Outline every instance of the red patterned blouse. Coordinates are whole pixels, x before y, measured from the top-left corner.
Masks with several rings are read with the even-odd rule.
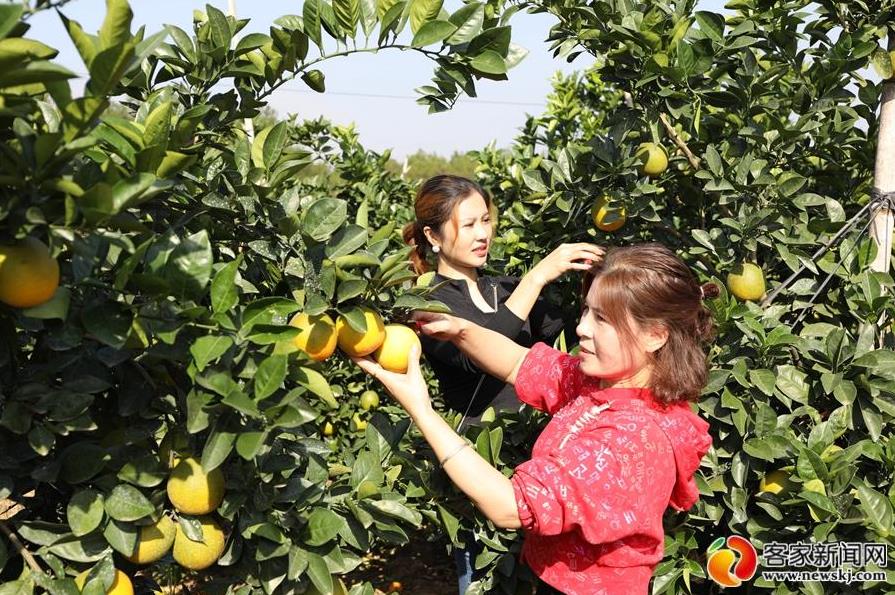
[[[515,388],[521,401],[554,415],[534,445],[532,459],[516,467],[512,480],[525,539],[522,558],[541,580],[568,595],[646,594],[653,570],[662,557],[664,541],[662,517],[669,504],[677,510],[688,510],[700,497],[693,476],[711,443],[707,423],[695,414],[686,402],[664,408],[653,400],[649,389],[599,387],[599,379],[582,374],[578,359],[540,343],[531,348],[518,373]]]

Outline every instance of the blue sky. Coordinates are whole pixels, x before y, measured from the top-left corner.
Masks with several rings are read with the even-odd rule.
[[[365,146],[380,151],[390,148],[398,159],[419,149],[442,154],[481,148],[494,141],[499,148],[509,145],[527,114],[539,114],[543,109],[554,71],[570,72],[587,67],[594,60],[585,53],[571,64],[553,58],[544,42],[553,20],[551,16],[520,13],[513,17],[513,41],[529,50],[528,56],[510,72],[508,81],[498,82],[483,80],[477,83],[478,99],[462,98],[451,112],[429,115],[425,106],[416,104],[414,88],[428,83],[432,69],[428,60],[413,52],[383,51],[376,55],[361,54],[325,61],[320,69],[326,74],[327,94],[310,92],[300,80],[287,83],[272,96],[270,104],[281,115],[294,113],[303,118],[324,116],[340,124],[355,123]],[[145,24],[149,33],[160,30],[164,24],[174,24],[190,31],[193,9],[203,9],[206,3],[190,0],[131,0],[135,28]],[[31,19],[32,31],[28,34],[60,50],[58,61],[78,73],[86,71],[54,11],[46,11]],[[275,18],[286,14],[301,14],[302,2],[298,0],[235,0],[238,17],[252,19],[246,31],[266,32]],[[96,32],[105,13],[105,0],[74,0],[62,9],[65,15],[81,23],[86,31]],[[723,0],[701,0],[700,7],[707,10],[723,11]],[[446,0],[445,8],[452,12],[463,4],[457,0]],[[228,0],[211,0],[211,4],[226,12]]]

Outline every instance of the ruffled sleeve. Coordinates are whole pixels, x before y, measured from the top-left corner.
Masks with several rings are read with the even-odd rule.
[[[520,400],[540,410],[553,414],[578,393],[584,379],[579,367],[579,359],[552,348],[543,343],[536,343],[529,351],[519,369],[515,383],[515,390]]]

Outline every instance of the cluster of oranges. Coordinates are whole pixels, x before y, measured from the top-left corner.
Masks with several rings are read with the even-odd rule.
[[[344,315],[340,315],[335,322],[328,314],[310,315],[304,312],[296,314],[290,321],[290,325],[300,330],[293,340],[296,347],[306,353],[316,361],[324,361],[334,353],[337,347],[347,355],[355,357],[371,356],[384,368],[394,372],[403,373],[407,370],[409,353],[414,344],[420,349],[420,340],[411,328],[401,324],[385,324],[380,314],[370,307],[362,306],[361,310],[366,324],[366,332],[359,332],[350,325]]]
[[[597,198],[591,207],[591,215],[594,225],[599,229],[607,233],[617,231],[625,224],[627,216],[621,193],[613,191],[607,191]],[[638,170],[640,174],[652,178],[658,177],[665,172],[668,166],[668,157],[666,151],[661,145],[651,142],[641,143],[635,153],[635,157],[640,163]]]

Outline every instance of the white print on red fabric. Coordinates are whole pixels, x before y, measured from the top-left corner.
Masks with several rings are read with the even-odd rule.
[[[674,431],[687,438],[683,447],[694,450],[681,476],[689,482],[710,442],[706,424],[685,407],[667,411],[651,410],[649,391],[634,389],[600,389],[596,381],[581,374],[577,359],[538,343],[530,352],[517,374],[516,391],[522,401],[554,415],[534,446],[531,460],[519,466],[512,480],[520,517],[526,534],[522,557],[542,580],[568,595],[623,594],[646,594],[653,567],[661,560],[664,538],[661,519],[677,480],[676,454],[667,432]],[[683,489],[680,501],[683,508],[692,504],[690,493]],[[683,486],[698,495],[695,484]]]

